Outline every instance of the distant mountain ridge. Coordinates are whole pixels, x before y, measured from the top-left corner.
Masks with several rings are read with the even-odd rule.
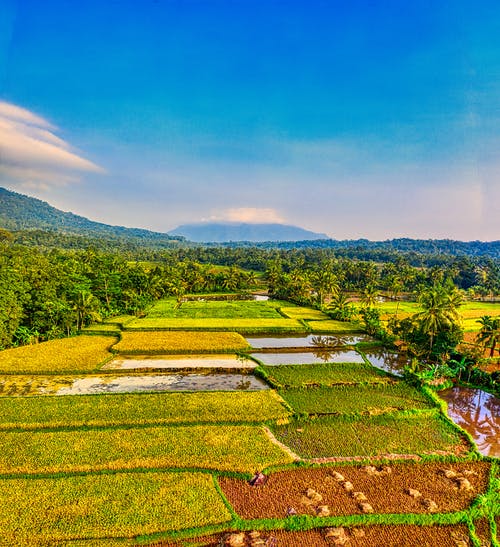
[[[75,214],[61,211],[41,200],[20,194],[0,187],[0,227],[15,232],[15,241],[24,245],[76,249],[83,249],[93,246],[105,249],[112,248],[137,252],[146,248],[151,250],[191,245],[183,238],[173,234],[176,230],[167,233],[155,232],[143,229],[114,226],[93,221]],[[316,234],[300,228],[278,225],[282,231],[287,228],[292,228],[297,231],[286,232],[286,239],[276,239],[276,235],[272,230],[273,224],[261,225],[250,224],[251,229],[264,231],[264,242],[239,239],[242,235],[232,235],[233,241],[211,243],[207,246],[252,247],[282,249],[333,249],[341,256],[351,256],[364,260],[376,260],[387,261],[394,260],[394,253],[402,253],[417,262],[419,255],[439,255],[481,257],[500,260],[500,241],[470,241],[399,238],[383,241],[371,241],[366,239],[350,240],[337,240],[328,238],[325,234]],[[244,235],[248,238],[248,232]]]
[[[123,238],[138,240],[153,240],[159,244],[169,244],[182,238],[171,236],[165,233],[155,232],[143,229],[115,226],[93,221],[70,212],[64,212],[41,200],[11,191],[0,187],[0,227],[10,230],[39,230],[54,231],[81,236],[107,238],[112,240]]]
[[[309,241],[330,238],[325,234],[313,232],[296,226],[276,223],[265,223],[211,222],[181,225],[173,230],[169,231],[169,235],[177,235],[182,236],[191,241],[198,243],[213,242],[211,243],[238,242],[278,242]]]

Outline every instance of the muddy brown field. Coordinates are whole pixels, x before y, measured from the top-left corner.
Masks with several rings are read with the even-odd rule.
[[[490,465],[486,462],[466,462],[449,464],[437,463],[399,463],[376,467],[372,466],[342,466],[289,470],[271,474],[262,486],[252,486],[244,480],[220,477],[219,482],[226,497],[240,516],[246,519],[273,518],[283,518],[290,514],[307,514],[321,516],[346,515],[368,513],[442,513],[466,509],[476,497],[487,490]]]
[[[418,526],[410,525],[390,526],[375,525],[370,526],[351,528],[345,527],[332,527],[300,532],[290,532],[278,530],[270,532],[260,531],[222,534],[191,541],[197,545],[203,545],[207,547],[225,546],[234,547],[329,547],[340,545],[347,547],[466,547],[472,545],[466,525],[428,526]],[[158,543],[153,545],[159,547],[170,547],[191,544],[187,541],[176,544]]]

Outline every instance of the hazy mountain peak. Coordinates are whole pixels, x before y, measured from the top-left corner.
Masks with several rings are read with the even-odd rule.
[[[233,241],[263,242],[268,241],[299,241],[325,239],[330,239],[326,234],[318,233],[295,226],[277,223],[256,223],[234,222],[205,222],[201,223],[193,223],[181,225],[169,232],[169,235],[182,236],[191,241],[196,242],[215,242],[219,243]]]

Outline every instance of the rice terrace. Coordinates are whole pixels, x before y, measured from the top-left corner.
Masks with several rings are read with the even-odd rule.
[[[0,434],[3,448],[0,457],[0,545],[126,546],[225,545],[234,547],[255,546],[476,546],[499,545],[500,517],[500,453],[481,453],[472,436],[449,419],[444,402],[430,385],[409,383],[401,371],[377,365],[398,356],[396,349],[388,353],[359,320],[337,321],[320,309],[274,299],[233,300],[207,294],[200,298],[160,299],[139,316],[121,316],[90,324],[78,335],[0,351]]]

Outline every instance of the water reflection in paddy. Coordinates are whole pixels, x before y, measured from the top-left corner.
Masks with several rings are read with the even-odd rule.
[[[268,385],[258,378],[251,375],[241,374],[174,374],[168,375],[122,376],[85,377],[76,379],[70,386],[61,388],[54,394],[59,395],[73,395],[115,393],[150,392],[173,391],[232,391],[241,390],[254,391],[270,389]]]
[[[478,389],[454,387],[440,392],[439,396],[448,404],[448,414],[453,421],[469,433],[473,438],[481,454],[488,456],[500,457],[500,399],[485,391]]]
[[[262,349],[287,348],[318,347],[318,348],[331,347],[336,347],[348,345],[352,345],[362,342],[374,340],[366,335],[320,335],[308,334],[310,335],[286,336],[271,336],[245,337],[248,342],[253,348]]]
[[[382,348],[379,350],[374,350],[364,351],[365,355],[370,363],[374,366],[385,371],[393,374],[397,376],[402,376],[406,365],[410,364],[410,359],[405,355],[387,351]]]
[[[137,370],[146,369],[188,369],[192,368],[233,369],[255,368],[255,363],[251,360],[231,355],[194,355],[190,356],[137,356],[131,357],[123,356],[116,359],[105,365],[103,369]]]
[[[261,353],[257,352],[250,354],[255,358],[267,365],[309,364],[324,363],[364,363],[362,356],[354,350],[315,350],[317,351],[299,352],[269,352]]]

